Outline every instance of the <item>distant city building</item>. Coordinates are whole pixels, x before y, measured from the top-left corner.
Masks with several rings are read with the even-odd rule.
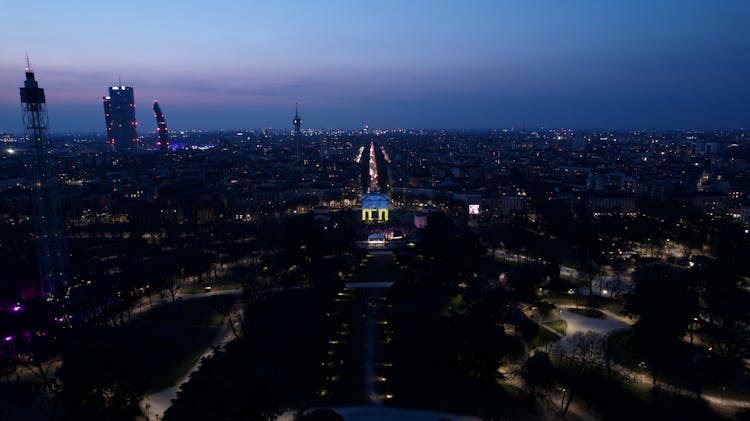
[[[518,212],[524,211],[526,208],[526,197],[524,192],[522,196],[519,192],[510,191],[495,197],[488,197],[483,200],[484,204],[498,214],[505,216]]]
[[[386,245],[385,236],[381,233],[373,233],[368,235],[368,239],[367,241],[369,246],[373,247],[382,247]]]
[[[136,131],[137,125],[135,114],[135,108],[133,88],[125,86],[113,86],[109,88],[109,95],[103,97],[103,101],[107,131],[108,142],[114,147],[118,147],[131,148],[139,143],[139,139]]]
[[[153,107],[154,112],[157,124],[157,128],[156,128],[158,136],[157,147],[162,150],[168,150],[170,142],[169,135],[169,130],[165,118],[164,114],[161,109],[157,101],[155,101]]]
[[[741,223],[745,225],[746,226],[750,226],[750,206],[742,206],[740,209],[740,217]]]
[[[374,219],[384,222],[388,220],[389,217],[388,194],[364,194],[362,197],[362,221],[371,221]]]
[[[637,212],[637,206],[635,197],[631,196],[625,196],[615,195],[611,196],[607,195],[592,195],[587,198],[586,203],[588,211],[596,215],[601,214],[623,213],[630,214]]]

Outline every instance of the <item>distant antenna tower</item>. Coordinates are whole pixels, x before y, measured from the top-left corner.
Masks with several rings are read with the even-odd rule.
[[[293,120],[293,124],[294,128],[293,134],[295,143],[296,153],[296,161],[300,161],[300,146],[301,124],[301,119],[298,113],[298,104],[299,103],[295,102],[295,116]]]
[[[298,110],[298,104],[299,103],[295,102],[295,116],[293,120],[294,132],[295,135],[300,135],[301,133],[301,118],[299,117]]]
[[[44,90],[39,87],[27,56],[26,77],[24,87],[20,88],[20,95],[23,108],[23,118],[26,137],[33,142],[34,159],[32,165],[34,177],[33,200],[33,210],[35,227],[41,295],[49,300],[59,293],[70,279],[69,260],[64,232],[63,220],[54,166],[49,159],[53,152],[48,133],[48,120]]]
[[[158,134],[159,140],[157,141],[157,145],[160,150],[168,150],[169,146],[169,130],[166,122],[165,117],[157,101],[155,101],[153,107],[157,124],[157,128],[156,129]]]

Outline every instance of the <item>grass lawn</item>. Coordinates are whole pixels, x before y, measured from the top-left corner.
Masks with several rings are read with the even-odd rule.
[[[146,393],[157,391],[173,385],[182,378],[216,337],[223,318],[223,309],[234,301],[235,296],[210,296],[204,298],[182,301],[158,307],[143,314],[137,319],[113,332],[111,340],[117,342],[129,355],[131,376],[141,380]]]
[[[530,350],[550,344],[557,341],[561,338],[549,331],[538,326],[534,323],[530,321],[527,321],[520,326],[521,337],[527,349]]]
[[[549,327],[562,335],[566,335],[566,330],[567,324],[565,320],[555,320],[543,323],[544,325]],[[540,331],[545,331],[545,329],[540,329]]]
[[[324,290],[300,289],[280,292],[264,297],[247,308],[244,335],[226,346],[225,350],[208,359],[181,389],[178,398],[164,416],[164,420],[226,420],[275,419],[274,411],[289,408],[306,408],[317,405],[316,393],[323,385],[324,377],[333,374],[325,365],[328,360],[329,340],[347,336],[335,322],[332,298],[337,297],[333,291]]]
[[[352,277],[352,281],[363,282],[387,282],[396,281],[399,273],[398,264],[395,256],[391,254],[385,254],[383,255],[370,255],[363,260],[362,264]]]
[[[569,311],[582,316],[591,318],[600,319],[605,318],[604,314],[600,311],[595,309],[583,308],[570,308]]]

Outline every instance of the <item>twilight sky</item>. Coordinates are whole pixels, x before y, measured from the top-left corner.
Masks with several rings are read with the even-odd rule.
[[[0,20],[0,131],[21,131],[21,120],[18,87],[22,85],[26,51],[47,97],[52,131],[105,129],[101,98],[120,76],[124,84],[134,87],[140,133],[153,131],[155,124],[150,104],[158,99],[172,129],[291,128],[295,100],[299,101],[303,128],[360,128],[365,122],[371,127],[474,128],[534,126],[588,128],[750,128],[750,0],[394,0],[154,1],[116,1],[2,0]]]

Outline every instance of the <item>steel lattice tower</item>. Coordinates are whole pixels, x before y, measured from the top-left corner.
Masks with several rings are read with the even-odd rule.
[[[49,299],[60,293],[69,279],[69,262],[66,239],[64,234],[63,219],[54,166],[50,159],[53,152],[48,134],[48,120],[44,90],[39,87],[27,58],[26,77],[24,87],[20,88],[20,95],[23,108],[23,118],[26,137],[32,142],[33,150],[32,166],[34,178],[34,185],[32,191],[32,200],[40,280],[40,288],[42,296]]]

